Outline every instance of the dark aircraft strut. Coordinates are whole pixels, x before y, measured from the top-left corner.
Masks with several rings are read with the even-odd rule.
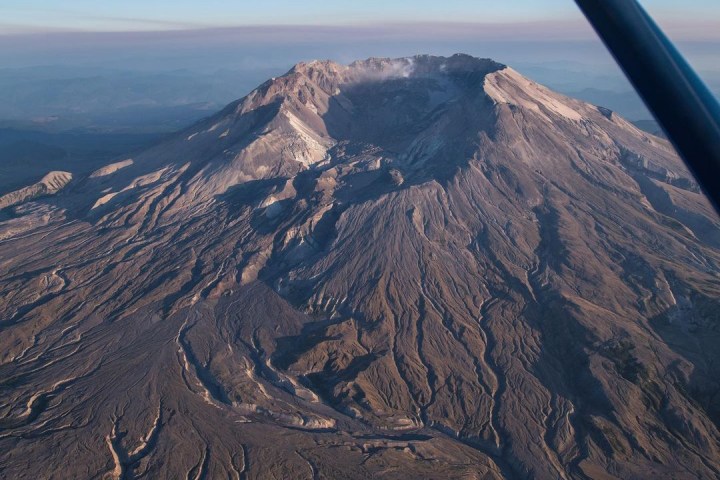
[[[686,164],[720,215],[720,105],[714,96],[671,42],[636,0],[575,0],[615,58],[660,124]]]

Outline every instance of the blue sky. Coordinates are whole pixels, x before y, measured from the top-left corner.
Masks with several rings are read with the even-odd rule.
[[[572,0],[322,0],[126,0],[120,1],[92,0],[3,0],[0,9],[0,33],[8,34],[53,31],[119,31],[192,29],[249,25],[330,25],[435,22],[509,23],[567,20],[579,20],[579,14]],[[644,0],[642,4],[662,22],[684,25],[701,22],[705,31],[712,32],[720,21],[720,3],[716,0]]]

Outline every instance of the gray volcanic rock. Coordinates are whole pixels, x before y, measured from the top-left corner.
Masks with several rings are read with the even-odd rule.
[[[25,203],[0,225],[0,470],[8,478],[439,478],[717,478],[720,466],[720,222],[667,141],[649,135],[607,110],[562,96],[493,61],[460,56],[371,59],[344,66],[329,62],[306,62],[161,145],[74,182],[60,199]]]
[[[72,174],[68,172],[58,171],[51,171],[38,182],[7,194],[0,196],[0,209],[6,208],[21,204],[25,202],[30,201],[42,196],[55,194],[66,187],[72,179]]]

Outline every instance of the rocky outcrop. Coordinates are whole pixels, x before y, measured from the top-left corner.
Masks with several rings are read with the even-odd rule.
[[[38,182],[34,184],[6,194],[0,197],[0,209],[6,208],[21,204],[38,198],[47,195],[52,195],[58,192],[67,186],[72,179],[72,174],[68,172],[58,171],[51,171]]]

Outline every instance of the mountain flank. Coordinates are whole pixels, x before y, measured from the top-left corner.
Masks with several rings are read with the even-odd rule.
[[[48,182],[61,196],[15,195],[0,223],[0,469],[7,478],[389,478],[599,479],[662,478],[718,478],[720,461],[720,221],[667,141],[642,131],[612,111],[559,95],[498,62],[461,55],[446,57],[420,56],[396,59],[373,58],[343,65],[328,61],[301,63],[214,115],[131,158],[121,158],[89,175]]]

